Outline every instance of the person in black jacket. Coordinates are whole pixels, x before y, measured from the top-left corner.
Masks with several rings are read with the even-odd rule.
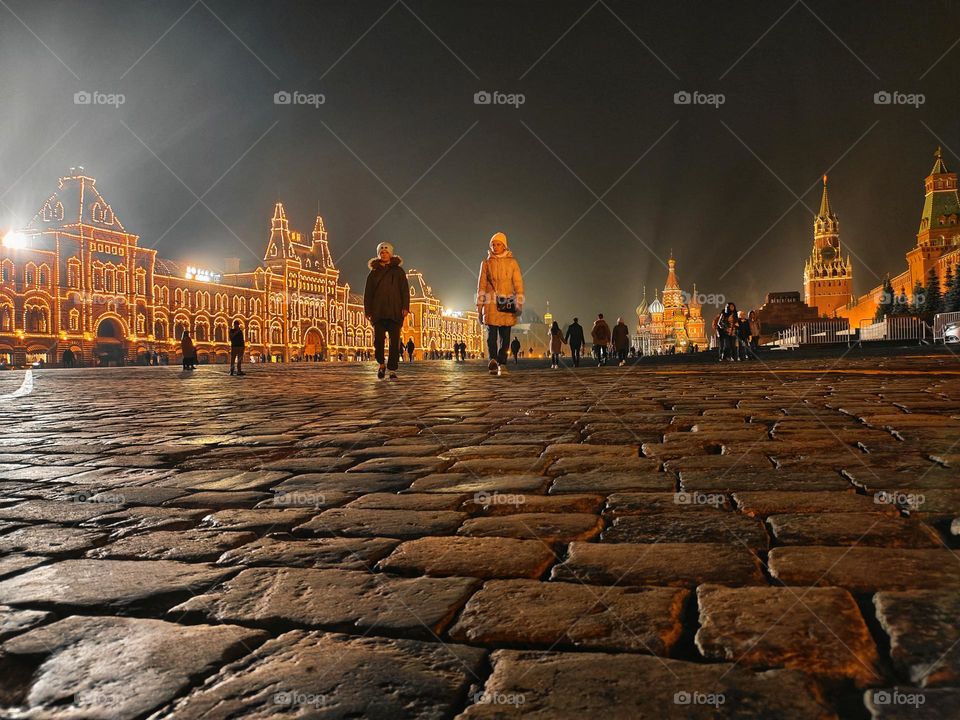
[[[230,375],[234,375],[236,366],[236,375],[241,376],[245,374],[242,370],[242,364],[245,346],[245,342],[244,333],[239,320],[235,320],[232,327],[229,332],[229,337],[231,345],[230,360]]]
[[[379,364],[377,377],[382,380],[387,370],[391,379],[397,379],[396,371],[399,365],[400,343],[400,334],[405,318],[409,312],[410,293],[406,274],[402,267],[402,258],[393,254],[393,246],[387,242],[381,242],[377,248],[377,256],[369,261],[370,272],[367,278],[364,295],[364,313],[374,329],[374,346],[376,359]],[[389,335],[389,351],[385,364],[384,351],[385,335]]]
[[[413,357],[415,348],[415,344],[412,337],[407,340],[406,346],[406,350],[409,358],[409,362],[413,362]]]
[[[514,337],[512,341],[510,347],[511,353],[514,360],[515,364],[518,364],[518,359],[521,348],[521,344],[518,338]]]
[[[579,323],[577,318],[575,317],[572,324],[568,327],[564,338],[564,342],[568,343],[570,347],[573,363],[575,367],[579,367],[581,354],[582,349],[585,343],[583,329]]]

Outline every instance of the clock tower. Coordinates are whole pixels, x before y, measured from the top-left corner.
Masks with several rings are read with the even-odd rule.
[[[823,175],[823,191],[819,213],[814,219],[814,239],[811,254],[805,264],[803,277],[805,302],[809,307],[816,308],[820,316],[831,317],[836,316],[836,311],[846,306],[852,298],[852,265],[848,254],[846,260],[842,256],[839,235],[839,220],[831,209],[827,191],[827,176]]]

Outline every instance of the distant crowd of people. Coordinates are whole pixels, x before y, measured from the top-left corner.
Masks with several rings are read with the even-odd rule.
[[[519,338],[511,338],[512,327],[518,322],[524,304],[524,285],[519,263],[509,249],[506,234],[497,231],[490,239],[487,255],[481,263],[476,292],[476,306],[480,322],[486,329],[489,372],[494,375],[505,375],[509,354],[516,364],[524,354]],[[377,363],[377,377],[396,379],[400,361],[412,362],[416,348],[412,336],[404,344],[400,333],[410,309],[410,291],[406,274],[392,244],[382,241],[377,247],[377,255],[368,262],[369,270],[364,292],[364,313],[374,330],[373,357]],[[756,311],[742,312],[731,301],[714,319],[712,329],[716,337],[719,361],[756,360],[761,330]],[[610,361],[624,367],[629,360],[642,356],[642,349],[631,346],[629,328],[620,316],[612,329],[602,313],[598,313],[590,331],[593,358],[599,367]],[[565,346],[569,349],[573,366],[579,368],[586,345],[586,335],[578,317],[564,330],[553,320],[546,339],[551,369],[559,369]],[[235,320],[230,331],[230,375],[244,376],[242,367],[246,346],[244,332],[239,320]],[[456,342],[452,349],[423,351],[423,359],[449,359],[464,363],[469,355],[466,342]],[[180,342],[183,371],[193,371],[198,363],[197,351],[189,332],[183,332]],[[294,359],[300,361],[325,361],[325,353],[317,352]],[[73,367],[77,359],[71,349],[63,353],[64,366]],[[161,365],[161,356],[155,351],[147,354],[146,364]],[[368,360],[371,352],[358,349],[353,360]],[[700,348],[692,344],[684,347],[683,352],[698,352]],[[677,348],[673,345],[664,352],[675,355]],[[527,354],[535,355],[532,346]],[[655,354],[665,354],[659,348]],[[342,352],[336,358],[344,360]]]

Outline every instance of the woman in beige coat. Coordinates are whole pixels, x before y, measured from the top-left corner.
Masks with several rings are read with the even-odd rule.
[[[519,264],[508,248],[506,234],[498,232],[491,237],[488,255],[481,265],[478,281],[476,303],[481,323],[487,326],[487,344],[490,361],[489,369],[492,374],[504,374],[512,326],[516,324],[524,302],[524,288]]]

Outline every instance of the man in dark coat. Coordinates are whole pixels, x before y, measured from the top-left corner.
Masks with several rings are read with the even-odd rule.
[[[581,352],[585,342],[583,328],[579,323],[577,318],[575,317],[572,324],[568,327],[564,337],[564,341],[569,344],[574,366],[579,368],[580,362]]]
[[[244,333],[239,320],[235,320],[232,327],[229,332],[229,337],[231,346],[230,357],[230,375],[236,375],[240,376],[245,374],[242,370],[242,363],[245,346],[245,342]]]
[[[406,349],[408,356],[410,362],[413,362],[413,357],[415,348],[415,344],[412,337],[408,339],[406,345]]]
[[[518,358],[521,348],[521,344],[518,338],[515,337],[512,341],[510,347],[511,351],[515,364],[518,364]]]
[[[391,379],[396,379],[400,353],[400,334],[405,318],[409,312],[410,297],[408,280],[405,272],[402,268],[402,258],[393,254],[393,247],[390,243],[382,242],[377,247],[377,256],[369,261],[370,272],[367,278],[364,295],[364,313],[374,329],[374,346],[376,359],[379,364],[377,377],[382,380],[387,370]],[[389,351],[385,364],[384,351],[385,335],[389,335]]]
[[[626,359],[629,346],[629,327],[623,322],[622,318],[618,318],[618,320],[612,331],[612,342],[619,361],[620,366],[626,365]]]

